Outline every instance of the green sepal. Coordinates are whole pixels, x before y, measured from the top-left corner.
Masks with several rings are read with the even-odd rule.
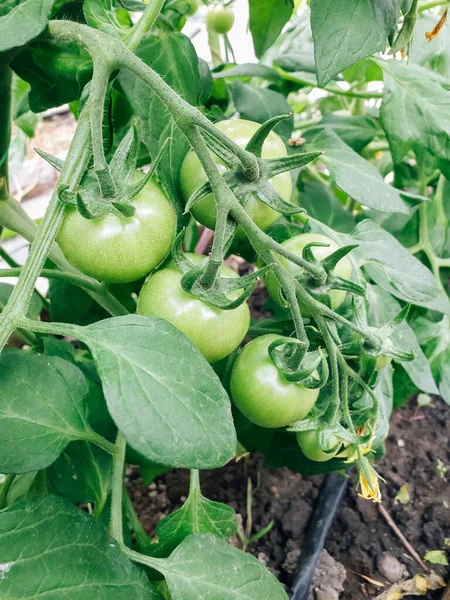
[[[407,304],[393,319],[382,327],[379,332],[382,337],[389,337],[392,332],[402,323],[407,319],[409,313],[411,308],[411,304]]]
[[[324,354],[320,349],[312,352],[307,352],[308,347],[306,343],[296,338],[292,338],[280,337],[269,345],[268,352],[271,359],[285,380],[291,382],[300,383],[304,387],[314,389],[324,386],[329,376],[328,364]],[[312,374],[321,366],[321,372],[319,380]]]
[[[360,246],[357,244],[350,244],[352,245],[347,245],[339,248],[331,254],[322,260],[321,263],[325,270],[328,272],[332,271],[334,269],[341,259],[348,255],[351,251]]]
[[[274,117],[270,119],[263,123],[253,135],[249,142],[247,144],[245,149],[253,154],[259,158],[261,157],[263,146],[268,136],[273,129],[278,124],[282,121],[291,118],[293,114],[287,114]]]
[[[311,263],[317,263],[319,262],[312,251],[314,247],[329,247],[329,243],[317,242],[311,242],[307,244],[303,247],[302,254],[302,258],[307,261]]]
[[[64,161],[44,151],[37,148],[34,148],[35,152],[49,164],[59,172],[61,171],[64,164]]]
[[[213,134],[208,130],[202,129],[201,132],[204,138],[206,143],[211,150],[220,158],[224,161],[227,166],[231,168],[235,168],[239,169],[240,165],[240,161],[231,150],[224,146],[220,139]]]
[[[212,194],[212,190],[211,185],[209,181],[207,181],[194,191],[189,198],[185,206],[184,213],[182,214],[187,214],[191,209],[198,201],[211,194]]]
[[[287,201],[279,195],[271,184],[267,182],[260,183],[253,195],[259,200],[274,210],[284,215],[299,214],[306,211],[299,206]]]
[[[296,154],[284,157],[273,159],[263,159],[262,162],[264,166],[264,170],[267,171],[267,178],[269,179],[279,174],[295,169],[301,168],[314,160],[324,153],[320,151],[313,151],[300,154]]]
[[[65,205],[70,206],[77,206],[76,193],[71,190],[69,185],[62,184],[58,186],[56,191],[57,195],[59,201]]]
[[[349,280],[340,277],[332,273],[328,276],[327,283],[329,288],[344,291],[366,298],[366,291],[363,286]]]
[[[115,197],[117,192],[115,184],[108,165],[104,169],[95,171],[96,176],[100,187],[102,198],[107,199],[111,199]]]

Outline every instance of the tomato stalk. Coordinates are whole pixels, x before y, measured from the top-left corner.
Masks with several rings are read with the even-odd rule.
[[[116,439],[113,460],[112,493],[111,500],[111,509],[110,532],[111,536],[116,539],[120,546],[124,546],[123,537],[123,510],[122,506],[123,490],[124,468],[125,462],[126,440],[122,433],[119,431]]]
[[[11,135],[11,106],[12,98],[11,94],[12,74],[9,64],[0,58],[0,112],[3,118],[3,124],[0,130],[0,201],[8,199],[9,195],[8,172],[8,157]]]

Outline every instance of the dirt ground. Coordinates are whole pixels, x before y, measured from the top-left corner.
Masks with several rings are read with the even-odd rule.
[[[450,541],[450,471],[446,469],[450,462],[448,417],[450,408],[437,398],[433,407],[423,407],[417,413],[415,401],[395,413],[387,443],[387,455],[378,464],[378,470],[387,482],[383,486],[383,505],[421,558],[428,551],[448,548]],[[252,508],[253,531],[258,531],[273,519],[274,523],[272,530],[255,544],[250,545],[249,551],[265,563],[287,587],[291,585],[300,553],[306,525],[315,505],[323,479],[322,476],[304,477],[284,469],[270,471],[264,468],[262,457],[254,456],[248,464],[231,464],[219,470],[202,472],[202,491],[206,497],[228,504],[236,510],[245,524],[246,518],[247,472],[255,487]],[[359,498],[351,481],[330,532],[325,546],[330,555],[346,568],[346,579],[340,600],[353,600],[361,598],[372,598],[383,590],[372,585],[361,576],[369,577],[389,587],[385,563],[393,557],[399,561],[411,576],[421,571],[379,512],[377,505]],[[159,478],[147,488],[143,486],[137,469],[130,474],[129,489],[132,499],[148,533],[154,534],[156,524],[164,515],[180,506],[187,494],[189,473],[183,470],[177,470]],[[410,501],[405,505],[394,499],[403,485],[408,486]],[[445,576],[445,568],[430,564],[431,567]],[[442,591],[428,596],[437,600]],[[394,570],[399,564],[393,560]]]

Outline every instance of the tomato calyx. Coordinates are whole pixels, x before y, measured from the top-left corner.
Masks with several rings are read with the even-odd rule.
[[[133,181],[136,174],[136,168],[140,143],[136,125],[133,124],[120,143],[108,166],[108,173],[112,180],[114,189],[114,196],[105,196],[101,182],[98,177],[99,173],[92,170],[87,171],[84,175],[79,186],[74,189],[69,185],[60,185],[58,189],[58,199],[65,204],[76,207],[82,216],[88,219],[97,219],[109,212],[115,212],[125,217],[132,217],[135,213],[135,208],[132,203],[133,199],[140,193],[153,176],[169,140],[165,142],[159,153],[148,172],[137,181]],[[56,169],[61,170],[63,162],[41,151],[40,155]]]
[[[283,198],[268,181],[275,176],[291,170],[300,168],[319,157],[323,152],[317,151],[271,159],[261,159],[262,149],[268,136],[276,125],[282,120],[290,117],[290,115],[282,115],[271,119],[261,125],[249,141],[245,149],[256,157],[252,167],[245,169],[238,158],[229,148],[225,147],[219,135],[215,136],[211,131],[202,131],[207,144],[214,153],[223,160],[229,168],[223,175],[226,182],[244,207],[248,203],[249,199],[253,196],[280,214],[290,215],[305,212],[301,207],[294,205]],[[185,212],[189,212],[195,203],[212,193],[211,184],[207,181],[193,192],[186,204]]]
[[[245,276],[237,278],[217,276],[212,284],[206,288],[203,284],[202,278],[205,273],[211,259],[207,257],[198,264],[194,264],[182,250],[182,244],[184,236],[184,230],[177,237],[174,243],[172,251],[172,256],[174,261],[183,274],[180,284],[184,291],[200,299],[213,307],[223,310],[234,310],[247,300],[253,292],[256,286],[258,279],[272,267],[272,265],[267,265],[255,272]],[[230,299],[230,293],[243,290],[241,294],[237,297]]]
[[[358,325],[365,330],[365,335],[353,340],[341,346],[341,351],[346,358],[361,358],[361,367],[363,371],[362,375],[365,380],[369,379],[376,369],[377,361],[382,357],[386,357],[401,362],[409,362],[415,359],[415,354],[413,351],[407,352],[397,347],[391,338],[392,333],[406,320],[410,307],[408,303],[394,318],[379,329],[369,326],[354,302],[354,312]]]
[[[327,360],[324,352],[320,349],[308,353],[308,345],[304,342],[295,338],[280,337],[269,345],[268,350],[269,355],[272,361],[280,372],[284,379],[290,382],[300,383],[303,387],[310,389],[319,389],[325,385],[329,376],[329,369]]]

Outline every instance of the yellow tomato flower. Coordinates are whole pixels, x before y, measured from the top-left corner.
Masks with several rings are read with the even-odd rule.
[[[357,494],[361,497],[365,499],[370,499],[376,502],[381,502],[382,500],[378,477],[377,477],[375,473],[371,471],[369,474],[369,482],[363,472],[360,472],[359,479],[359,484],[361,489],[361,493]]]

